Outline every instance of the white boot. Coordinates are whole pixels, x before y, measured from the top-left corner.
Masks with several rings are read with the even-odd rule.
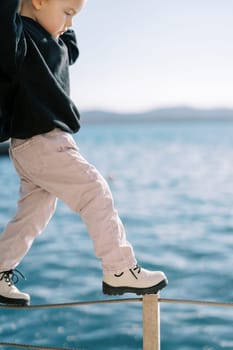
[[[118,274],[114,274],[104,273],[103,280],[103,293],[110,295],[120,295],[126,293],[134,293],[138,295],[151,294],[155,294],[167,285],[168,281],[164,273],[160,271],[150,271],[142,268],[137,265],[133,268]]]
[[[30,303],[30,297],[28,294],[20,292],[15,286],[13,280],[16,275],[16,282],[16,284],[18,280],[18,276],[14,273],[13,269],[8,271],[0,272],[0,303],[4,304],[13,305],[17,305],[22,306],[31,304]]]

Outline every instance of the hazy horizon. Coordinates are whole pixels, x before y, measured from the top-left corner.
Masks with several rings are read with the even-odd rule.
[[[168,111],[183,110],[201,112],[222,111],[226,111],[233,112],[233,107],[215,106],[217,107],[197,107],[189,105],[174,105],[168,106],[170,105],[163,105],[165,106],[160,106],[142,109],[139,109],[135,111],[127,110],[126,111],[122,110],[114,110],[114,108],[110,109],[106,108],[90,108],[80,109],[81,112],[91,112],[89,113],[95,112],[99,112],[117,114],[142,114],[160,111],[170,110]]]

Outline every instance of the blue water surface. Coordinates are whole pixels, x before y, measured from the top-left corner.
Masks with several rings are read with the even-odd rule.
[[[85,125],[75,137],[83,155],[100,170],[109,183],[118,209],[127,231],[128,240],[133,244],[138,261],[146,268],[164,270],[169,279],[169,286],[160,293],[162,298],[192,299],[233,302],[233,234],[233,122],[170,122],[166,123],[111,124],[105,125]],[[98,305],[46,310],[12,310],[0,309],[0,341],[93,350],[142,350],[142,306],[140,302],[131,303]],[[31,293],[31,304],[37,304],[109,299],[101,293],[102,276],[101,265],[94,255],[92,243],[80,218],[65,205],[59,201],[56,213],[44,232],[34,243],[33,247],[18,268],[27,276],[27,282],[20,281],[18,287]],[[206,350],[233,349],[233,308],[209,307],[161,303],[161,350]],[[18,194],[18,179],[9,158],[0,158],[0,232],[15,213]],[[133,297],[129,294],[123,297]]]

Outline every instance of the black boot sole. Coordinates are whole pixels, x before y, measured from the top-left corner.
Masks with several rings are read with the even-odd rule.
[[[137,295],[153,294],[157,294],[160,290],[167,286],[168,282],[165,278],[164,280],[163,280],[159,283],[153,286],[147,288],[143,288],[127,287],[128,286],[120,287],[115,287],[111,286],[104,282],[103,281],[102,287],[103,293],[109,295],[121,295],[125,293],[133,293]]]
[[[12,305],[19,306],[29,306],[30,304],[29,300],[16,298],[17,299],[12,298],[8,298],[0,295],[0,304],[9,305],[14,306]]]

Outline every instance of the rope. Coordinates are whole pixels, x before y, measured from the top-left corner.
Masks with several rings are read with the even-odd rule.
[[[27,309],[25,310],[32,309],[38,309],[47,308],[45,309],[52,308],[62,308],[67,307],[84,306],[88,305],[105,304],[119,303],[126,302],[142,302],[144,298],[127,298],[123,299],[112,299],[108,300],[90,301],[74,302],[70,302],[55,304],[49,304],[31,305],[27,306],[7,305],[0,305],[0,308],[13,309]]]
[[[36,350],[77,350],[79,349],[71,348],[64,348],[40,346],[25,344],[21,344],[0,342],[0,346],[9,347],[11,347],[15,349],[18,348]]]
[[[69,307],[82,306],[102,304],[123,303],[128,302],[126,303],[133,302],[141,302],[143,301],[143,297],[139,297],[141,298],[131,298],[103,300],[93,301],[71,302],[62,303],[56,304],[49,304],[33,305],[27,306],[5,305],[0,305],[0,308],[13,309],[23,309],[27,310],[34,309],[38,309],[47,308],[45,309],[54,308],[60,308]],[[200,300],[174,299],[158,298],[159,302],[164,303],[184,304],[203,305],[207,306],[226,307],[233,307],[233,303],[229,302],[202,301]]]
[[[191,300],[175,299],[171,299],[159,298],[159,301],[165,303],[185,304],[202,305],[207,306],[224,307],[233,307],[233,303],[227,302],[221,302],[209,301]]]

